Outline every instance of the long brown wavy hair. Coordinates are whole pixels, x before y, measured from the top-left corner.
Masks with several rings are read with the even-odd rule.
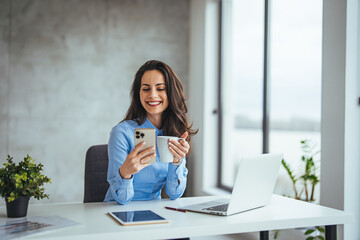
[[[192,128],[192,124],[189,123],[187,115],[187,108],[181,82],[173,70],[165,63],[157,60],[150,60],[141,66],[135,75],[130,94],[132,99],[130,106],[123,121],[128,120],[135,120],[139,125],[143,124],[146,119],[146,111],[142,105],[140,99],[140,94],[141,80],[144,73],[151,70],[157,70],[161,72],[165,79],[166,92],[167,94],[169,104],[166,110],[162,114],[162,119],[161,128],[164,136],[175,136],[180,137],[186,131],[188,132],[188,136],[186,140],[190,143],[191,137],[197,133],[199,129],[193,130]]]

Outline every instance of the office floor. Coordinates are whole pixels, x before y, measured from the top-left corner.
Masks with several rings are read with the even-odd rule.
[[[242,234],[237,234],[221,235],[215,236],[197,237],[193,237],[189,239],[193,240],[258,240],[259,238],[259,233],[244,233]],[[303,240],[306,238],[302,232],[298,230],[282,230],[279,235],[278,240],[292,239],[293,240]],[[270,239],[273,239],[272,232],[270,235]]]

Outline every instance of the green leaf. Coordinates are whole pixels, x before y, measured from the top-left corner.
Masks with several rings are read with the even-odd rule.
[[[283,166],[287,172],[293,183],[296,183],[297,179],[296,181],[296,177],[295,177],[293,172],[289,164],[288,164],[283,158],[281,162]]]
[[[315,240],[315,237],[311,236],[309,237],[307,237],[306,240]]]
[[[314,232],[316,229],[310,229],[308,230],[303,234],[308,235]]]

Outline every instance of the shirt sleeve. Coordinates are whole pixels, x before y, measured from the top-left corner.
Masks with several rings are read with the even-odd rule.
[[[165,187],[167,195],[173,200],[174,200],[182,196],[184,192],[186,187],[188,170],[186,167],[186,158],[183,158],[181,164],[178,166],[169,163],[168,169],[168,173],[166,181],[166,187]]]
[[[121,204],[125,204],[130,201],[131,201],[134,195],[133,181],[133,177],[130,179],[126,179],[122,178],[119,172],[119,168],[124,162],[127,156],[130,152],[131,146],[129,140],[126,136],[127,136],[125,128],[118,128],[112,130],[110,136],[108,147],[108,152],[109,162],[107,176],[107,180],[110,186],[109,189],[112,196],[117,202]]]

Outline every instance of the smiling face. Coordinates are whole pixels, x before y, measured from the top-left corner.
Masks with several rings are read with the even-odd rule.
[[[166,110],[169,105],[166,90],[165,79],[163,75],[160,71],[156,70],[149,70],[151,71],[146,71],[143,75],[141,79],[140,96],[140,100],[142,105],[146,111],[146,114],[149,119],[155,126],[161,124],[161,117],[162,113]]]

